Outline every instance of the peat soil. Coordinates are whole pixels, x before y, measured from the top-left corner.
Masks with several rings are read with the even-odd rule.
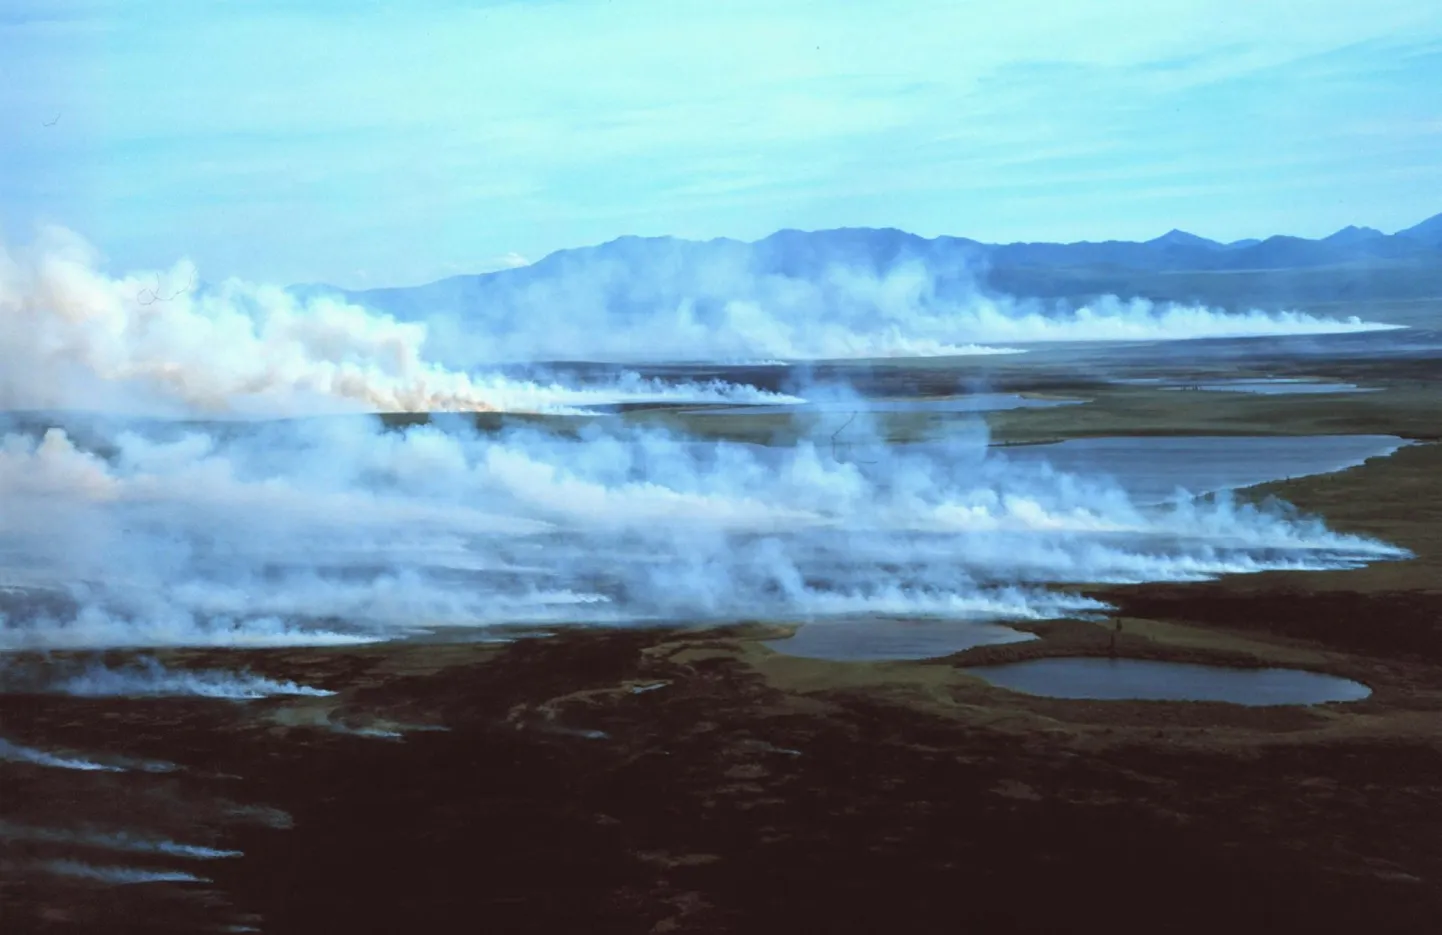
[[[256,651],[242,657],[252,670],[337,690],[336,697],[234,702],[192,699],[87,699],[39,694],[0,696],[0,734],[13,744],[76,752],[126,771],[86,771],[1,761],[4,870],[3,931],[496,932],[1056,932],[1103,926],[1112,931],[1430,931],[1442,914],[1442,692],[1393,691],[1354,705],[1250,709],[1215,704],[1051,702],[989,688],[950,662],[855,665],[785,659],[760,644],[776,631],[756,627],[706,632],[663,630],[578,631],[496,647],[403,645],[343,651]],[[14,828],[112,828],[245,853],[201,862],[19,840]],[[208,882],[106,885],[53,873],[55,859],[186,871]],[[238,653],[167,654],[169,666],[236,667]],[[1405,669],[1426,684],[1434,668]]]

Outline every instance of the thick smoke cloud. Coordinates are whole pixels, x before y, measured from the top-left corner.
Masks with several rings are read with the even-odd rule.
[[[421,358],[428,329],[325,296],[302,302],[281,288],[230,281],[202,291],[195,266],[183,261],[168,271],[112,278],[100,271],[98,254],[76,234],[52,228],[27,250],[0,249],[0,404],[7,409],[77,409],[178,414],[239,415],[353,412],[504,411],[567,412],[595,404],[642,401],[707,402],[778,402],[792,398],[717,382],[677,386],[626,374],[599,388],[543,383],[449,369]]]
[[[1275,569],[1337,568],[1404,554],[1378,542],[1329,532],[1319,521],[1225,500],[1136,506],[1120,488],[1005,460],[973,437],[913,453],[894,447],[873,463],[852,462],[811,441],[783,450],[689,441],[660,433],[595,426],[570,439],[529,428],[488,435],[422,426],[391,432],[352,419],[321,424],[282,424],[219,438],[196,431],[165,442],[124,430],[106,438],[108,456],[80,448],[60,429],[8,436],[0,453],[0,484],[7,493],[3,548],[13,610],[0,629],[0,647],[13,649],[143,645],[332,643],[396,637],[438,627],[512,623],[827,617],[857,614],[920,615],[973,619],[1038,619],[1101,608],[1054,584],[1191,579]]]
[[[823,436],[784,449],[702,441],[602,418],[564,436],[533,425],[482,433],[469,424],[387,430],[369,417],[168,425],[98,418],[78,432],[64,415],[19,423],[0,433],[0,650],[197,645],[331,645],[411,637],[444,628],[513,624],[828,618],[874,615],[980,621],[1042,619],[1105,609],[1073,587],[1086,582],[1182,581],[1267,570],[1341,568],[1406,554],[1382,543],[1329,531],[1319,520],[1222,499],[1139,505],[1116,485],[1013,461],[990,449],[982,425],[925,448],[883,445],[864,413],[848,427],[849,446],[834,449]],[[502,409],[513,390],[550,406],[662,392],[765,400],[759,391],[722,385],[667,387],[625,377],[608,388],[528,386],[440,367],[421,356],[426,330],[325,298],[302,303],[279,290],[231,284],[201,294],[187,287],[188,266],[155,280],[104,277],[82,244],[64,236],[27,256],[4,255],[0,283],[5,405],[91,408],[105,394],[159,402],[191,417],[219,412],[287,415],[312,403],[366,408]],[[840,295],[834,276],[813,295],[794,284],[800,316],[775,343],[751,340],[780,320],[686,333],[704,355],[722,355],[717,336],[740,336],[733,352],[784,357],[806,340],[812,354],[829,354],[858,335],[925,343],[953,340],[953,312],[917,311],[914,282],[844,281],[849,300],[828,320],[816,296]],[[560,319],[552,316],[522,332],[476,330],[475,342],[519,348]],[[605,352],[615,337],[582,320],[571,336]],[[1202,319],[1135,312],[1156,332]],[[1038,330],[1024,318],[1001,315],[990,327]],[[128,686],[165,685],[163,673],[141,673]],[[101,676],[76,688],[125,685]]]

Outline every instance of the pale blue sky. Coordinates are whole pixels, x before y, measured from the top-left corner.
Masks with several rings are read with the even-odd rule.
[[[538,0],[519,2],[309,0],[2,0],[0,15],[0,227],[9,242],[29,240],[39,222],[63,223],[95,241],[116,268],[163,266],[188,255],[208,280],[233,275],[274,282],[324,281],[353,286],[419,282],[628,234],[755,238],[781,227],[886,226],[994,240],[1148,239],[1176,226],[1223,240],[1281,232],[1317,237],[1351,222],[1393,231],[1442,210],[1442,20],[1436,0],[766,0]]]

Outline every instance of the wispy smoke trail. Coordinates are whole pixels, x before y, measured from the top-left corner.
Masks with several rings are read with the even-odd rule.
[[[196,697],[235,700],[250,700],[276,696],[298,696],[325,697],[336,693],[283,680],[275,680],[252,674],[205,670],[195,671],[167,669],[154,659],[144,659],[129,667],[115,668],[93,665],[76,675],[54,679],[42,688],[46,691],[84,697]]]
[[[73,860],[48,861],[42,865],[48,871],[60,875],[113,885],[127,885],[151,883],[207,883],[212,881],[185,872],[108,866],[96,866]]]
[[[1027,301],[981,292],[966,270],[937,268],[919,260],[902,260],[880,269],[865,263],[827,263],[799,272],[777,271],[754,257],[695,245],[680,254],[638,252],[635,256],[614,256],[606,249],[471,283],[449,281],[412,289],[380,290],[355,296],[353,300],[430,326],[429,355],[457,366],[482,362],[550,360],[635,361],[809,360],[955,356],[1020,352],[1034,342],[1151,341],[1347,333],[1389,329],[1389,325],[1291,312],[1232,311],[1107,297],[1079,306]]]
[[[25,763],[54,768],[85,771],[118,772],[124,771],[123,767],[102,764],[81,758],[60,756],[20,745],[14,744],[0,737],[0,760]]]
[[[1143,299],[1124,301],[1108,297],[1083,306],[1049,314],[1020,303],[997,300],[982,302],[964,311],[959,323],[980,340],[1021,343],[1178,340],[1357,333],[1393,329],[1397,326],[1362,321],[1357,315],[1337,320],[1294,311],[1268,312],[1258,310],[1230,312],[1199,306],[1154,303]]]
[[[136,853],[144,853],[198,860],[234,858],[244,856],[241,851],[212,848],[175,842],[167,839],[144,836],[123,831],[103,832],[92,830],[75,831],[24,826],[0,822],[0,839],[40,843],[76,845],[99,849]]]

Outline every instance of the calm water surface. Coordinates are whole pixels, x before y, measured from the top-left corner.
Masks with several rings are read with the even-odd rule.
[[[1212,701],[1254,706],[1303,705],[1362,700],[1371,694],[1369,687],[1351,680],[1302,670],[1282,669],[1245,669],[1147,660],[1072,657],[1038,659],[1004,665],[967,668],[963,670],[999,687],[1026,694],[1063,699]]]
[[[959,621],[874,619],[830,620],[805,624],[790,638],[767,641],[766,645],[779,652],[798,657],[839,661],[867,661],[912,660],[943,657],[976,646],[1028,641],[1037,637],[1000,624]]]

